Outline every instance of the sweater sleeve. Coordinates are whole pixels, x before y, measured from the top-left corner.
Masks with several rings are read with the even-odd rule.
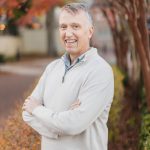
[[[25,111],[23,111],[22,116],[24,121],[30,126],[37,132],[41,135],[46,137],[49,138],[57,139],[58,138],[58,134],[57,134],[51,131],[53,130],[46,127],[44,127],[44,125],[36,118],[27,112]]]
[[[54,112],[51,110],[43,106],[36,107],[33,111],[33,115],[39,120],[40,120],[42,124],[48,128],[46,129],[52,129],[56,134],[58,133],[62,135],[75,135],[80,133],[88,128],[101,114],[107,106],[108,105],[112,102],[114,90],[114,80],[112,71],[110,68],[103,71],[104,72],[100,71],[95,70],[95,71],[91,73],[81,88],[78,99],[81,103],[81,105],[77,108],[73,110],[69,110],[61,112]]]
[[[45,136],[49,138],[57,138],[58,136],[58,134],[54,133],[52,129],[49,129],[45,127],[44,126],[41,122],[40,120],[39,120],[34,116],[25,111],[22,112],[22,117],[25,122],[40,134],[40,135]],[[34,89],[30,96],[34,98],[35,100],[40,101],[41,104],[43,104],[43,99],[45,84],[47,76],[47,74],[51,72],[56,62],[55,60],[54,62],[50,63],[46,68],[44,72],[38,82],[38,83]]]

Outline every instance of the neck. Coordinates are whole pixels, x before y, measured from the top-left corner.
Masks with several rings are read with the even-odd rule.
[[[80,56],[84,53],[88,51],[90,48],[91,47],[88,48],[84,51],[80,52],[78,55],[70,54],[68,55],[70,56],[71,64]]]
[[[81,55],[77,56],[70,54],[70,57],[71,65],[76,59],[77,58]]]

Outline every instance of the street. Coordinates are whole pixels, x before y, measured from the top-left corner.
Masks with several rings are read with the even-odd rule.
[[[38,79],[42,73],[46,66],[52,59],[48,58],[44,59],[43,57],[42,59],[30,60],[23,61],[12,63],[0,64],[0,120],[1,122],[7,118],[11,113],[13,110],[13,109],[17,103],[23,103],[23,102],[25,98],[32,90],[36,81],[38,81]]]

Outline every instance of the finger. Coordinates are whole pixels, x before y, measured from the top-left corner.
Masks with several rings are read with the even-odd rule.
[[[80,105],[82,103],[79,101],[76,102],[71,105],[71,107],[76,105]]]
[[[37,100],[33,97],[29,96],[28,99],[31,100]]]
[[[73,110],[79,107],[80,106],[77,106],[70,108],[70,110]]]
[[[32,97],[30,96],[28,96],[27,99],[32,99]]]
[[[30,96],[29,95],[26,99],[27,101],[31,100],[35,99],[33,98]]]
[[[25,101],[23,105],[27,105],[29,102],[30,101]]]
[[[78,99],[78,101],[75,101],[72,105],[76,104],[80,104],[81,103]]]
[[[24,106],[23,105],[22,110],[26,110],[26,107]]]
[[[75,104],[70,107],[80,106],[80,104]]]
[[[25,108],[23,107],[27,107],[26,106],[25,102],[22,107]]]
[[[26,100],[25,98],[25,102],[28,102],[29,101],[28,97]]]
[[[80,106],[80,104],[77,104],[70,107],[70,109],[72,109],[76,108]]]
[[[80,104],[82,103],[78,100],[77,103]]]

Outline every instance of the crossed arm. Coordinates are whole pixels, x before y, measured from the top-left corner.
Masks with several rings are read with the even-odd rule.
[[[25,122],[26,122],[34,129],[42,135],[47,137],[50,138],[58,138],[58,135],[75,135],[80,133],[89,127],[100,115],[103,112],[107,105],[111,103],[113,96],[114,85],[113,84],[113,76],[109,71],[109,75],[102,78],[97,75],[98,76],[97,78],[93,78],[93,76],[89,77],[89,78],[81,89],[78,99],[80,100],[80,103],[78,102],[72,105],[70,109],[66,111],[60,112],[54,112],[51,110],[42,105],[42,103],[34,98],[27,98],[23,106],[24,111],[23,114],[23,118]],[[35,90],[35,93],[37,90],[37,93],[42,93],[43,85],[43,80],[40,80]]]
[[[49,138],[57,138],[58,136],[58,134],[52,132],[52,130],[50,130],[35,117],[32,114],[33,110],[39,106],[43,106],[39,101],[34,98],[30,97],[28,97],[25,101],[22,108],[24,110],[23,115],[23,117],[24,121],[25,121],[35,130],[41,135],[42,135]],[[75,103],[74,103],[70,106],[70,110],[72,110],[80,106],[80,104],[81,104],[79,100],[76,100]]]
[[[32,112],[36,107],[41,106],[42,106],[41,102],[35,99],[36,98],[28,97],[27,100],[26,98],[22,108],[23,110],[28,112],[28,113],[32,115]],[[78,100],[76,100],[70,107],[69,109],[72,110],[80,106],[81,102]]]

